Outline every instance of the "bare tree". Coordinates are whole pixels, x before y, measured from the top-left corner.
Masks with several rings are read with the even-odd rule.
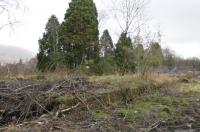
[[[142,27],[146,22],[146,16],[145,11],[146,7],[148,4],[148,0],[112,0],[114,2],[112,2],[114,6],[113,9],[114,17],[121,30],[126,36],[126,37],[130,37],[135,38],[137,34],[139,37],[141,34],[139,33],[144,32],[142,28]],[[145,65],[144,70],[146,74],[146,69],[147,67]],[[134,52],[133,51],[133,56],[135,56]],[[140,53],[138,51],[138,57]],[[141,72],[143,69],[144,68],[141,68]],[[139,64],[138,67],[141,67]]]
[[[161,54],[156,54],[156,57],[155,54],[153,58],[151,57],[153,52],[154,54],[155,52],[155,51],[152,51],[152,44],[156,44],[156,43],[160,45],[162,42],[162,34],[160,28],[157,30],[159,31],[153,32],[148,29],[144,34],[145,34],[143,38],[143,44],[145,48],[145,52],[142,60],[142,64],[141,64],[139,73],[141,76],[141,78],[146,79],[148,78],[148,73],[150,73],[150,68],[152,67],[153,63],[158,63],[158,66],[161,66],[162,64],[163,55],[161,50],[161,52]],[[160,53],[160,52],[156,51],[156,52]]]
[[[114,11],[115,12],[114,16],[118,23],[122,31],[127,35],[136,31],[137,31],[140,26],[141,22],[145,15],[144,12],[145,8],[148,3],[146,2],[149,0],[117,0],[119,1],[115,1],[115,3],[118,3],[118,8],[115,8]]]
[[[15,11],[20,8],[21,2],[21,0],[0,0],[0,16],[2,20],[1,19],[0,26],[0,30],[8,26],[12,27],[13,26],[17,23],[19,22],[16,19],[15,15]]]

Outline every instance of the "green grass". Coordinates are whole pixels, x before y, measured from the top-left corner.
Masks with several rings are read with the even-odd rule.
[[[118,111],[120,115],[124,117],[125,118],[130,119],[128,120],[133,120],[137,118],[138,111],[135,110],[131,108],[120,108],[122,109],[118,109],[120,110]]]
[[[118,111],[119,115],[123,116],[123,117],[128,119],[130,120],[134,120],[140,117],[140,114],[144,112],[149,112],[151,107],[151,103],[147,102],[137,101],[136,103],[132,105],[132,104],[127,106],[127,107],[120,108]]]
[[[156,113],[158,113],[158,117],[163,118],[175,118],[181,115],[179,114],[178,109],[177,111],[175,107],[170,105],[171,106],[161,105],[156,107],[158,112]]]
[[[171,96],[163,95],[159,93],[154,93],[156,94],[149,95],[144,98],[144,101],[151,102],[149,103],[154,103],[164,105],[169,105],[167,106],[171,105],[170,106],[173,104],[174,98]]]
[[[130,123],[126,126],[131,129],[135,129],[137,127],[133,124],[130,124]]]
[[[180,105],[184,105],[183,106],[188,104],[188,100],[183,99],[161,94],[157,93],[155,94],[149,95],[141,98],[132,104],[130,104],[127,106],[126,106],[119,108],[118,112],[122,117],[133,121],[136,119],[140,119],[144,118],[142,117],[144,113],[148,114],[152,114],[157,117],[160,118],[175,118],[180,116],[180,114],[178,110],[176,109],[177,105],[173,103],[176,102]]]
[[[95,111],[92,111],[92,116],[96,119],[104,119],[108,118],[109,114],[103,111],[99,110]]]
[[[56,104],[57,102],[59,105],[63,105],[62,106],[67,108],[67,107],[71,106],[72,101],[72,97],[68,96],[55,96],[57,97],[53,97],[53,98]]]

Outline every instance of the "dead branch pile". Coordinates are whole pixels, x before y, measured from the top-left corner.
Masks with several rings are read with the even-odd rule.
[[[72,77],[56,81],[50,82],[44,82],[20,81],[1,81],[0,84],[0,123],[1,125],[5,125],[11,122],[15,122],[18,123],[26,119],[39,116],[45,113],[48,113],[58,108],[58,106],[53,99],[53,97],[73,94],[75,92],[80,91],[84,91],[90,88],[90,84],[85,77]]]

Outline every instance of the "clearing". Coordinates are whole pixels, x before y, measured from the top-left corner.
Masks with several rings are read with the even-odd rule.
[[[193,78],[186,78],[182,76],[152,75],[149,77],[154,79],[141,80],[135,75],[117,76],[119,75],[112,75],[110,76],[103,76],[99,77],[95,76],[91,77],[66,77],[55,81],[33,80],[3,81],[0,82],[1,89],[0,98],[1,103],[0,108],[0,120],[1,126],[0,131],[5,132],[38,132],[49,131],[53,132],[78,131],[105,131],[150,132],[200,132],[200,80]]]

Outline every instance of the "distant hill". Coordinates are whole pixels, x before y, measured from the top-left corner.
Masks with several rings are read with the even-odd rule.
[[[17,62],[21,59],[24,61],[28,60],[34,57],[35,55],[34,53],[28,50],[21,48],[13,46],[10,46],[0,45],[0,64],[12,63],[16,63]]]

